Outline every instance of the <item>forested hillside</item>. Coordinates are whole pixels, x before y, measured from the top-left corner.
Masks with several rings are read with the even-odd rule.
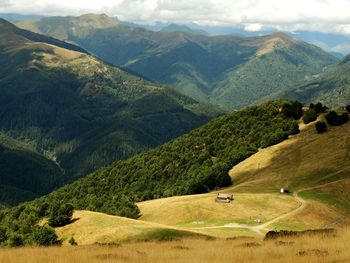
[[[63,172],[57,164],[36,152],[29,146],[23,143],[16,141],[1,133],[0,134],[0,204],[7,206],[14,205],[24,201],[29,200],[48,193],[56,187],[60,186],[64,182],[65,176]]]
[[[201,104],[194,100],[165,87],[150,82],[105,63],[88,54],[81,48],[58,40],[19,29],[4,20],[0,20],[0,120],[0,129],[8,136],[31,145],[35,151],[57,162],[62,168],[67,176],[63,182],[72,181],[77,178],[91,172],[116,160],[124,159],[161,144],[189,131],[207,122],[210,118],[218,113],[216,109],[208,105]],[[51,181],[51,190],[57,183]]]
[[[320,101],[334,108],[343,107],[350,104],[350,56],[348,56],[337,65],[333,67],[321,74],[316,77],[303,86],[295,87],[289,90],[275,96],[276,98],[279,97],[297,99],[301,101],[308,102],[315,102]]]

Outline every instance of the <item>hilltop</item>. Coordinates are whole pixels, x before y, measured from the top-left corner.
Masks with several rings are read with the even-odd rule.
[[[2,67],[0,71],[0,116],[1,120],[0,129],[8,136],[31,145],[35,151],[58,163],[66,175],[60,182],[65,183],[70,182],[116,160],[124,159],[168,141],[205,123],[219,112],[209,105],[205,105],[165,87],[148,81],[107,64],[93,56],[81,48],[52,38],[20,29],[4,20],[0,20],[0,63]],[[46,193],[58,185],[54,181],[42,190]]]
[[[297,41],[287,35],[280,33],[259,37],[218,36],[212,37],[175,30],[174,32],[156,32],[138,28],[129,27],[103,15],[94,16],[94,23],[88,23],[89,27],[79,30],[72,21],[86,21],[84,16],[72,18],[68,17],[43,18],[35,21],[28,21],[17,23],[21,27],[75,43],[110,63],[129,69],[157,82],[169,85],[180,92],[198,100],[220,104],[232,109],[237,109],[261,102],[265,97],[280,91],[300,85],[325,68],[337,62],[335,58],[317,47],[301,41]],[[100,28],[104,22],[107,28]]]

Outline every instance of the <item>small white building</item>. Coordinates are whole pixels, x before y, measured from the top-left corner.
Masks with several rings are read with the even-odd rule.
[[[218,193],[217,197],[216,198],[216,202],[221,202],[230,203],[233,199],[233,194]]]

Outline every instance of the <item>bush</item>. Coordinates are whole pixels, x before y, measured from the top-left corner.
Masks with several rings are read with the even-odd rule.
[[[345,107],[348,113],[350,113],[350,105],[349,105]]]
[[[349,120],[349,114],[345,112],[340,115],[339,115],[334,111],[332,111],[325,116],[325,117],[329,125],[333,126],[337,126],[341,125],[345,123]]]
[[[316,130],[318,133],[322,133],[326,131],[327,129],[327,125],[326,123],[322,121],[318,121],[315,125]]]
[[[10,247],[19,247],[24,245],[24,241],[22,236],[18,234],[14,233],[16,234],[13,234],[9,237],[8,244]]]
[[[53,229],[49,227],[45,226],[43,227],[37,227],[37,228],[34,232],[33,236],[33,240],[37,245],[42,246],[58,245],[62,243],[61,242]]]
[[[67,204],[61,205],[56,203],[51,207],[50,212],[49,221],[49,225],[55,227],[64,226],[70,223],[71,221],[74,209],[74,208],[71,204]]]
[[[322,105],[322,103],[318,102],[317,104],[313,105],[313,109],[315,110],[317,114],[322,113],[324,113],[326,111],[327,107]],[[310,106],[311,108],[311,105]]]
[[[305,114],[303,118],[303,122],[306,124],[307,124],[316,120],[317,118],[317,113],[315,109],[314,108],[310,108],[310,110],[308,110]]]
[[[78,244],[74,238],[75,237],[71,237],[68,242],[69,242],[70,245],[74,246],[78,245]]]

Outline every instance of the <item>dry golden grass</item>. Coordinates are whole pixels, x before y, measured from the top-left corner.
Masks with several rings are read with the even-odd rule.
[[[206,194],[175,197],[154,200],[138,203],[142,215],[140,219],[145,221],[156,222],[162,224],[184,226],[194,228],[207,226],[222,225],[229,223],[239,223],[254,224],[254,220],[259,219],[263,222],[270,220],[280,215],[296,209],[299,203],[291,196],[276,194],[258,194],[244,193],[234,194],[234,200],[230,203],[218,203],[214,201],[218,192],[213,192]],[[222,192],[228,192],[233,191],[229,188]]]
[[[88,211],[75,211],[73,217],[73,223],[63,227],[56,228],[56,232],[60,238],[64,240],[64,244],[68,244],[68,240],[73,236],[79,245],[90,245],[96,243],[113,243],[128,240],[134,240],[147,238],[147,236],[160,230],[183,230],[173,227],[150,222],[146,222],[139,220],[135,220],[122,217],[107,215],[106,214]],[[187,234],[192,234],[192,231]]]
[[[277,145],[262,150],[234,167],[230,172],[236,192],[268,192],[275,191],[282,187],[294,190],[320,185],[329,182],[344,178],[349,178],[350,166],[350,123],[337,127],[329,127],[330,131],[323,134],[317,134],[314,127],[314,123],[306,126],[303,125],[301,133]]]
[[[257,236],[264,234],[268,229],[277,229],[300,230],[322,228],[326,226],[338,226],[348,222],[349,218],[329,205],[316,201],[308,200],[299,210],[302,200],[297,200],[293,195],[281,195],[278,190],[282,187],[290,187],[295,191],[317,186],[311,191],[321,191],[329,193],[338,189],[343,199],[349,196],[348,182],[341,181],[336,184],[326,185],[330,182],[348,177],[348,168],[344,164],[344,158],[348,158],[347,152],[350,147],[346,136],[350,130],[350,124],[334,128],[328,133],[320,135],[315,132],[312,125],[301,125],[301,134],[294,136],[282,143],[262,150],[233,168],[229,173],[233,178],[233,186],[219,191],[234,193],[234,200],[230,203],[215,203],[216,192],[198,195],[182,196],[154,200],[138,203],[142,215],[139,221],[84,211],[77,211],[75,215],[81,219],[72,224],[58,230],[59,235],[67,240],[73,236],[81,244],[92,244],[96,242],[113,242],[128,239],[133,240],[142,235],[146,236],[154,231],[161,229],[173,229],[203,234],[216,237]],[[319,159],[329,168],[321,173]],[[261,228],[255,226],[273,221]],[[260,223],[255,222],[260,218]]]
[[[279,238],[275,240],[263,241],[257,238],[223,239],[210,240],[202,239],[187,239],[163,242],[148,242],[128,243],[117,246],[108,245],[102,246],[95,245],[91,246],[37,248],[0,249],[0,263],[75,263],[122,262],[207,262],[281,262],[289,263],[302,262],[308,263],[331,262],[349,262],[350,256],[350,251],[348,248],[348,241],[350,238],[350,228],[338,229],[337,235],[331,235],[327,236],[318,234],[314,235],[306,235],[298,237],[289,237]]]

